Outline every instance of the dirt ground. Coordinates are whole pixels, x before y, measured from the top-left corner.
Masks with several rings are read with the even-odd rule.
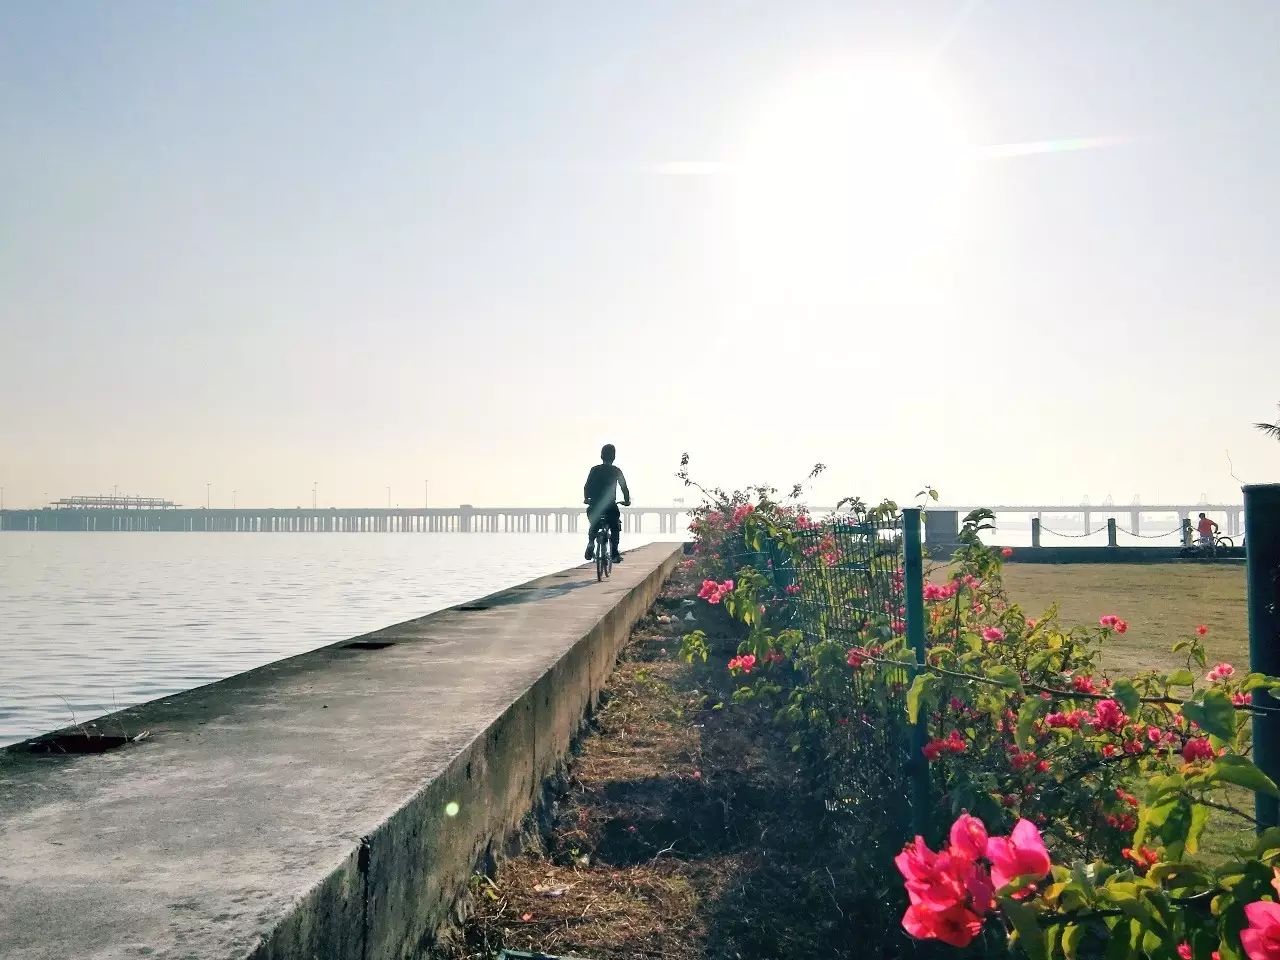
[[[723,667],[730,631],[717,610],[685,603],[688,586],[676,581],[637,628],[607,688],[606,699],[570,765],[567,786],[554,808],[552,830],[489,876],[474,879],[469,920],[458,939],[436,955],[451,960],[494,957],[501,948],[601,960],[641,957],[743,959],[879,956],[864,949],[867,928],[896,929],[897,917],[859,915],[861,906],[849,903],[832,843],[826,842],[824,804],[796,789],[796,762],[767,719],[754,709],[726,704],[728,676]],[[709,666],[684,664],[679,658],[680,636],[697,625],[720,647]]]

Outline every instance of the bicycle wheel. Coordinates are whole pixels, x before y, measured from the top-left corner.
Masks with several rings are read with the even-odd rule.
[[[1220,537],[1216,540],[1215,545],[1220,548],[1234,548],[1234,541],[1229,537]]]
[[[598,536],[595,545],[595,554],[597,581],[601,582],[606,575],[606,568],[607,556]]]

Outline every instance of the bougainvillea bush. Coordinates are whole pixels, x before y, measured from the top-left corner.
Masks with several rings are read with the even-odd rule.
[[[736,700],[759,702],[785,727],[798,752],[820,759],[832,810],[861,811],[847,844],[870,888],[891,882],[901,910],[901,930],[885,932],[983,955],[1008,949],[1034,957],[1280,959],[1280,830],[1267,829],[1234,857],[1205,859],[1199,849],[1211,813],[1253,825],[1249,791],[1277,795],[1276,785],[1250,759],[1250,715],[1268,709],[1252,700],[1280,682],[1207,658],[1205,628],[1188,625],[1187,637],[1175,647],[1186,666],[1171,673],[1108,674],[1105,651],[1130,630],[1121,611],[1100,611],[1096,624],[1065,626],[1054,609],[1030,617],[1003,591],[1000,554],[981,543],[991,515],[981,510],[966,518],[955,557],[916,586],[923,598],[924,663],[918,665],[908,637],[908,594],[896,505],[847,501],[840,516],[817,521],[795,502],[778,502],[767,487],[729,494],[714,490],[692,519],[693,557],[686,562],[702,580],[701,602],[720,606],[741,626],[741,645],[724,666],[737,678]],[[707,659],[707,638],[696,632],[684,638],[686,657]],[[922,765],[927,790],[907,803],[913,766]],[[928,825],[912,840],[912,823]]]

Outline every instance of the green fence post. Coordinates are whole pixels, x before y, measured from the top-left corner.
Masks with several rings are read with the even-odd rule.
[[[1244,485],[1245,537],[1247,570],[1250,671],[1272,676],[1280,675],[1280,484]],[[1255,713],[1252,721],[1254,759],[1259,768],[1274,780],[1280,781],[1280,717],[1273,713]],[[1255,805],[1258,831],[1277,825],[1280,818],[1280,805],[1275,798],[1256,793]],[[1254,704],[1260,707],[1280,708],[1280,700],[1270,695],[1264,687],[1254,691]]]
[[[903,509],[903,585],[905,596],[907,637],[917,665],[912,672],[914,677],[925,664],[926,650],[926,631],[923,594],[923,576],[922,511],[918,508]],[[912,789],[911,802],[913,822],[917,834],[928,838],[932,836],[929,768],[923,752],[927,737],[927,718],[925,711],[921,711],[912,730],[909,766]]]

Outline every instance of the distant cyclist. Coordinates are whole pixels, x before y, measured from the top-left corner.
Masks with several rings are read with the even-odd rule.
[[[1197,528],[1200,546],[1210,548],[1215,547],[1215,536],[1219,531],[1219,525],[1214,521],[1208,518],[1205,513],[1201,512],[1198,519]]]
[[[617,487],[621,487],[623,498],[621,506],[630,506],[630,495],[626,480],[620,468],[615,465],[616,451],[614,445],[607,444],[600,450],[601,463],[591,467],[584,488],[584,501],[587,505],[588,520],[588,543],[585,553],[585,560],[591,560],[594,555],[594,534],[598,523],[602,520],[608,524],[613,564],[623,561],[619,549],[621,529],[621,517],[616,499]]]

